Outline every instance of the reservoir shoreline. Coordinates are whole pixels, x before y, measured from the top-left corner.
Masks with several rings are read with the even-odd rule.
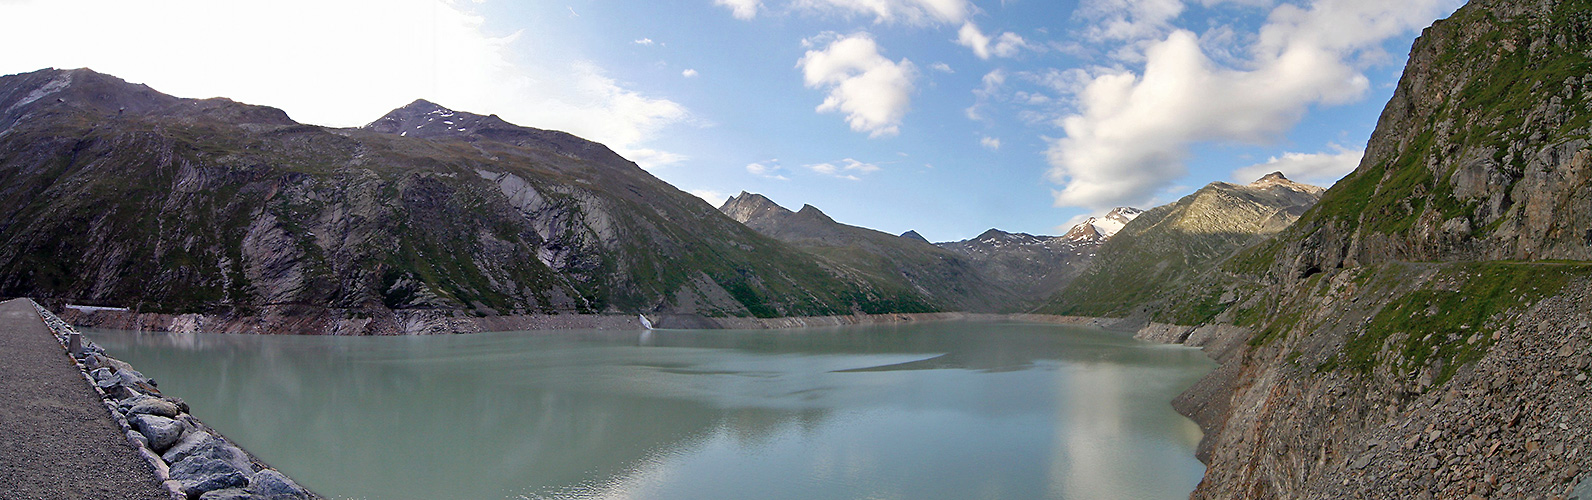
[[[75,305],[62,300],[34,299],[68,323],[80,327],[142,331],[278,335],[438,335],[509,331],[572,330],[645,330],[637,314],[584,314],[476,315],[466,311],[420,309],[379,312],[297,305],[266,306],[259,314],[176,314],[139,312],[126,309]],[[1136,321],[1131,319],[1018,313],[1014,314],[954,312],[943,312],[758,318],[752,317],[710,317],[686,314],[646,314],[654,328],[697,330],[732,329],[754,330],[951,321],[1010,321],[1091,326],[1132,333],[1141,339],[1165,343],[1179,343],[1193,331],[1193,327]]]

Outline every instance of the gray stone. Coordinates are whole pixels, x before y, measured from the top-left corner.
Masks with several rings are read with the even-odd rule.
[[[130,425],[147,438],[151,449],[157,452],[165,451],[179,441],[187,427],[182,423],[162,416],[143,414],[131,414],[128,419]]]
[[[101,367],[90,370],[91,377],[97,382],[111,378],[112,374],[111,370],[109,368]]]
[[[203,431],[195,431],[187,434],[182,439],[163,454],[161,458],[168,463],[177,463],[193,458],[201,458],[221,460],[226,462],[241,470],[252,471],[251,461],[245,452],[225,440]]]
[[[201,457],[191,457],[171,466],[171,476],[179,482],[182,492],[194,499],[206,492],[246,486],[250,480],[244,471],[225,461]]]
[[[141,402],[156,398],[142,394],[136,393],[126,398],[118,401],[118,407],[124,414],[129,412],[131,407]]]
[[[156,398],[148,398],[130,406],[128,413],[133,414],[146,414],[160,416],[170,418],[174,418],[181,412],[178,406],[171,402]]]
[[[1576,484],[1570,494],[1568,495],[1567,500],[1592,500],[1592,473],[1581,475],[1578,479]]]
[[[214,441],[221,441],[217,437],[207,432],[197,430],[187,434],[178,442],[162,454],[162,459],[169,463],[175,463],[200,452],[201,447],[215,446]]]
[[[149,447],[148,438],[139,432],[132,430],[128,430],[126,433],[127,438],[132,442],[136,443],[146,448]]]
[[[243,488],[227,488],[225,489],[213,490],[205,492],[197,498],[200,500],[250,500],[259,499],[260,497]]]
[[[313,494],[297,484],[280,472],[270,469],[258,471],[250,482],[249,491],[262,497],[274,500],[306,500],[315,498]]]
[[[1373,454],[1368,452],[1360,456],[1353,461],[1350,467],[1357,470],[1364,468],[1375,458]]]

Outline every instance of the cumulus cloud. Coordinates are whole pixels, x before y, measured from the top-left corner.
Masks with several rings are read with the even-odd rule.
[[[744,168],[751,174],[761,177],[784,181],[789,180],[783,173],[785,169],[779,164],[777,159],[763,162],[757,162],[749,164]]]
[[[939,72],[950,74],[955,72],[951,66],[946,63],[942,62],[935,62],[929,66],[930,69]]]
[[[815,109],[819,112],[842,112],[852,130],[867,133],[872,137],[891,136],[899,133],[899,127],[909,108],[917,72],[915,65],[908,60],[892,61],[880,54],[879,46],[867,32],[840,37],[831,33],[803,41],[804,45],[811,47],[827,42],[823,50],[808,50],[797,65],[803,72],[806,85],[810,88],[829,90],[826,99]]]
[[[729,8],[733,16],[738,19],[745,20],[750,20],[755,18],[761,5],[761,0],[714,0],[715,5],[723,6]]]
[[[700,74],[694,69],[686,69],[682,71],[682,76],[686,78],[693,78],[698,76]]]
[[[973,50],[974,54],[981,59],[988,60],[993,56],[1007,58],[1016,56],[1019,51],[1025,48],[1031,48],[1030,44],[1017,34],[1009,32],[1003,33],[992,38],[984,33],[972,22],[965,22],[959,31],[957,43]]]
[[[1215,63],[1202,49],[1196,34],[1177,29],[1146,47],[1143,72],[1095,69],[1082,83],[1075,97],[1076,111],[1057,120],[1066,136],[1051,140],[1047,155],[1050,164],[1049,179],[1063,187],[1055,192],[1056,205],[1102,208],[1143,203],[1182,174],[1190,145],[1197,142],[1269,143],[1294,126],[1310,106],[1343,104],[1361,98],[1370,85],[1362,70],[1364,61],[1380,57],[1379,46],[1385,39],[1423,27],[1456,0],[1413,0],[1399,3],[1361,0],[1319,0],[1307,10],[1287,3],[1275,8],[1250,49],[1247,64],[1235,69]]]
[[[1001,140],[997,138],[985,136],[980,139],[980,144],[984,147],[993,150],[999,150],[1001,146]]]
[[[192,0],[63,0],[47,2],[0,2],[0,18],[17,20],[72,19],[74,35],[66,37],[48,23],[17,22],[0,31],[0,44],[29,49],[0,52],[0,73],[26,72],[46,67],[89,67],[183,97],[223,96],[244,102],[280,107],[302,122],[335,126],[359,126],[415,99],[424,98],[460,110],[493,114],[526,126],[564,130],[605,144],[632,158],[650,142],[662,128],[689,118],[683,105],[618,84],[595,65],[570,60],[517,41],[535,34],[493,35],[483,28],[485,20],[469,11],[467,5],[443,0],[395,0],[377,3],[347,0],[284,0],[266,3]],[[680,156],[655,152],[649,158],[667,161]],[[395,39],[393,33],[423,33],[427,35]]]
[[[1353,150],[1334,144],[1335,152],[1309,153],[1288,152],[1279,157],[1271,157],[1265,162],[1240,168],[1231,173],[1233,180],[1240,182],[1250,182],[1272,172],[1281,172],[1286,176],[1295,181],[1324,186],[1329,186],[1357,168],[1364,155],[1364,150]]]
[[[814,172],[825,175],[855,181],[860,180],[859,174],[866,174],[881,170],[877,165],[858,161],[847,157],[836,164],[828,162],[804,166]]]
[[[1159,37],[1171,29],[1173,21],[1182,14],[1185,5],[1183,0],[1086,0],[1079,6],[1078,15],[1096,22],[1084,33],[1090,38],[1100,41],[1128,41]]]
[[[633,43],[639,45],[643,45],[647,46],[654,45],[656,42],[649,38],[642,38],[634,41]]]
[[[876,24],[902,23],[919,25],[938,24],[949,24],[954,25],[965,21],[972,13],[974,8],[968,0],[795,0],[792,5],[797,8],[812,11],[834,13],[847,16],[872,16]]]

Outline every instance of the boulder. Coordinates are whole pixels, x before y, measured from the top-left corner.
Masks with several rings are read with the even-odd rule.
[[[178,481],[182,492],[190,498],[195,498],[209,491],[243,487],[248,484],[249,478],[246,472],[225,461],[209,458],[194,456],[171,465],[170,471],[172,478]]]
[[[154,397],[136,393],[126,398],[121,399],[117,402],[118,408],[124,414],[128,413],[132,406],[144,401],[155,399]]]
[[[258,471],[251,481],[248,491],[261,497],[276,500],[307,500],[315,498],[315,495],[297,484],[280,472],[270,469]]]
[[[182,412],[177,405],[171,402],[157,398],[148,398],[129,406],[128,414],[144,414],[153,415],[170,418],[174,418]]]
[[[165,462],[173,464],[195,458],[222,460],[241,470],[252,471],[251,461],[245,452],[223,439],[204,431],[195,431],[187,434],[176,444],[166,451],[161,457]]]
[[[112,377],[113,373],[109,368],[101,367],[93,369],[89,372],[91,376],[97,383],[108,379]]]
[[[155,415],[143,414],[130,414],[128,420],[131,427],[141,433],[148,439],[149,447],[156,452],[165,451],[179,441],[183,433],[187,430],[187,426],[170,418]]]
[[[139,432],[132,430],[126,431],[126,436],[130,441],[138,444],[143,447],[148,448],[149,444],[148,438]]]
[[[213,490],[205,492],[198,497],[199,500],[256,500],[261,497],[252,493],[248,489],[240,488],[227,488],[225,489]]]

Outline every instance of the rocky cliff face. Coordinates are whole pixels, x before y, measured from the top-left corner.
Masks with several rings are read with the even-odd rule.
[[[858,274],[836,273],[802,252],[745,228],[694,197],[665,184],[599,144],[417,101],[359,129],[335,129],[297,124],[279,110],[218,99],[180,99],[87,70],[45,70],[0,78],[0,274],[0,295],[60,298],[166,313],[198,312],[240,316],[331,314],[368,322],[352,333],[402,331],[401,325],[381,324],[393,310],[468,311],[479,315],[643,311],[713,315],[787,316],[928,310],[918,296]]]
[[[1201,275],[1235,251],[1286,228],[1319,199],[1323,189],[1290,181],[1278,172],[1246,185],[1215,182],[1173,203],[1151,209],[1134,218],[1099,248],[1097,257],[1078,278],[1059,291],[1041,311],[1055,314],[1093,316],[1127,316],[1140,314],[1151,305],[1157,311],[1155,321],[1192,324],[1207,320],[1214,305],[1197,303],[1175,308],[1164,304],[1166,291],[1186,288],[1202,280]]]
[[[1560,498],[1591,489],[1592,422],[1586,409],[1592,353],[1592,278],[1588,164],[1592,81],[1592,4],[1568,1],[1476,0],[1428,29],[1415,44],[1409,64],[1357,170],[1331,188],[1293,227],[1219,262],[1187,290],[1162,290],[1164,303],[1200,303],[1209,296],[1208,323],[1184,338],[1191,345],[1203,345],[1223,364],[1176,403],[1207,431],[1200,455],[1210,465],[1195,498]]]
[[[1323,203],[1325,207],[1301,222],[1285,253],[1299,257],[1287,264],[1295,274],[1395,260],[1592,259],[1592,150],[1588,150],[1592,104],[1591,10],[1583,2],[1478,0],[1427,30],[1412,50],[1410,63],[1383,113],[1359,169],[1341,181]]]
[[[1063,236],[1039,236],[991,229],[972,239],[936,244],[940,247],[963,256],[971,261],[978,271],[989,279],[1011,290],[1024,299],[1030,307],[1049,297],[1076,277],[1091,261],[1102,244],[1143,211],[1129,207],[1118,207],[1102,217],[1091,217],[1073,227]]]
[[[874,230],[838,223],[815,207],[807,205],[794,212],[780,206],[762,195],[744,192],[726,201],[720,211],[760,233],[797,247],[818,257],[830,268],[841,274],[864,277],[873,282],[890,284],[893,289],[922,296],[937,309],[982,312],[1004,312],[1020,310],[1024,305],[1019,297],[1000,284],[989,279],[966,258],[935,246],[922,239],[892,235]]]

